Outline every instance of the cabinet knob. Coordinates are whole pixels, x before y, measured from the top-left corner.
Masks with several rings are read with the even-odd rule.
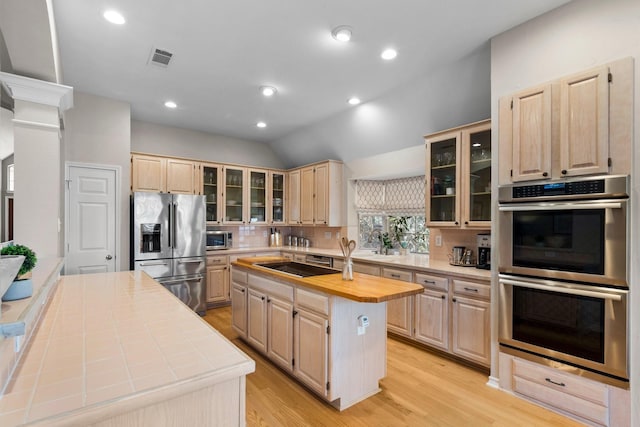
[[[548,173],[547,172],[543,172],[542,175],[543,177],[547,177],[548,175]]]
[[[263,300],[264,302],[265,298],[264,295],[263,297],[262,295],[261,300]]]
[[[446,296],[445,295],[441,295],[441,299],[444,299],[442,300],[446,299]]]
[[[467,221],[465,221],[464,224],[467,225],[470,223]]]
[[[269,304],[271,301],[271,299],[268,298],[267,301]]]
[[[567,170],[561,170],[561,174],[566,175],[567,174]]]
[[[455,225],[459,225],[459,222],[457,221],[455,221]]]
[[[244,293],[245,293],[245,289],[241,289],[241,292]]]
[[[455,298],[452,299],[453,302],[457,302],[457,299]]]

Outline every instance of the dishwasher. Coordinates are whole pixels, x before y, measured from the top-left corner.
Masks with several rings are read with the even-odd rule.
[[[328,256],[313,255],[309,254],[310,255],[306,255],[305,262],[308,264],[332,268],[333,266],[333,258]]]

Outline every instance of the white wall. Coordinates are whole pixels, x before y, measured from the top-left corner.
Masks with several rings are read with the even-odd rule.
[[[497,148],[498,99],[512,92],[604,63],[630,56],[635,58],[635,88],[634,99],[636,110],[640,105],[640,2],[636,0],[582,0],[573,2],[495,37],[492,42],[491,75],[491,99],[493,127],[493,146]],[[640,159],[640,139],[637,130],[640,125],[640,118],[636,112],[634,116],[633,158],[631,214],[631,249],[630,264],[631,272],[630,325],[631,349],[630,356],[632,408],[632,425],[640,426],[640,329],[640,290],[633,288],[640,285],[640,216],[636,213],[640,205],[640,169],[637,164]]]
[[[229,163],[270,168],[282,168],[283,164],[281,160],[267,144],[249,141],[191,130],[132,120],[131,125],[131,151],[204,160],[215,162]]]
[[[488,42],[485,46],[454,63],[434,70],[408,85],[397,87],[387,95],[370,101],[297,132],[271,144],[278,156],[290,167],[329,158],[346,161],[411,147],[422,144],[424,135],[430,133],[485,119],[490,115],[490,51]]]

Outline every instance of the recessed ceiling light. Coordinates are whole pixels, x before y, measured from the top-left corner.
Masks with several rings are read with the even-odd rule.
[[[481,143],[473,143],[472,146],[475,147],[480,147],[481,145]]]
[[[350,40],[352,35],[352,31],[351,27],[342,25],[344,26],[339,26],[333,29],[331,33],[333,38],[338,41],[345,42],[351,41]]]
[[[352,97],[348,99],[348,103],[351,105],[357,105],[361,103],[361,100],[359,98],[355,97]]]
[[[167,101],[163,104],[168,108],[173,109],[177,108],[177,104],[175,102],[171,101]]]
[[[270,97],[277,93],[277,89],[275,87],[271,86],[262,86],[260,87],[260,91],[264,97]]]
[[[266,128],[267,124],[265,122],[261,121],[257,122],[256,126],[259,128]]]
[[[397,57],[397,51],[394,49],[385,49],[381,54],[381,58],[387,60],[391,60]]]
[[[121,25],[125,23],[126,22],[123,16],[118,12],[114,10],[108,10],[104,12],[103,17],[108,21],[114,24]]]

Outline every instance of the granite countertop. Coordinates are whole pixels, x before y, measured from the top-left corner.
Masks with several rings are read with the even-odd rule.
[[[353,261],[358,262],[398,268],[404,268],[422,272],[458,276],[456,277],[478,280],[489,281],[492,273],[488,270],[478,269],[474,267],[468,267],[454,266],[445,261],[435,260],[431,260],[428,254],[386,255],[378,255],[368,250],[357,250],[352,255]],[[289,246],[275,247],[270,247],[235,248],[227,250],[210,251],[206,252],[209,256],[214,255],[253,253],[281,251],[297,254],[308,254],[328,256],[337,259],[344,259],[342,252],[338,249],[306,248]]]
[[[262,257],[240,258],[231,264],[237,267],[243,267],[257,273],[286,281],[296,285],[312,289],[358,302],[378,303],[422,293],[424,289],[421,285],[392,279],[357,273],[353,273],[353,280],[342,280],[342,274],[338,272],[334,274],[329,274],[307,277],[297,277],[254,264],[263,263],[287,261],[284,257],[271,256],[273,257]]]
[[[178,393],[187,393],[253,372],[256,363],[144,272],[127,272],[63,276],[44,315],[0,401],[0,426],[11,426],[26,423],[30,425],[89,425],[105,413],[121,413],[146,403],[163,401]]]

